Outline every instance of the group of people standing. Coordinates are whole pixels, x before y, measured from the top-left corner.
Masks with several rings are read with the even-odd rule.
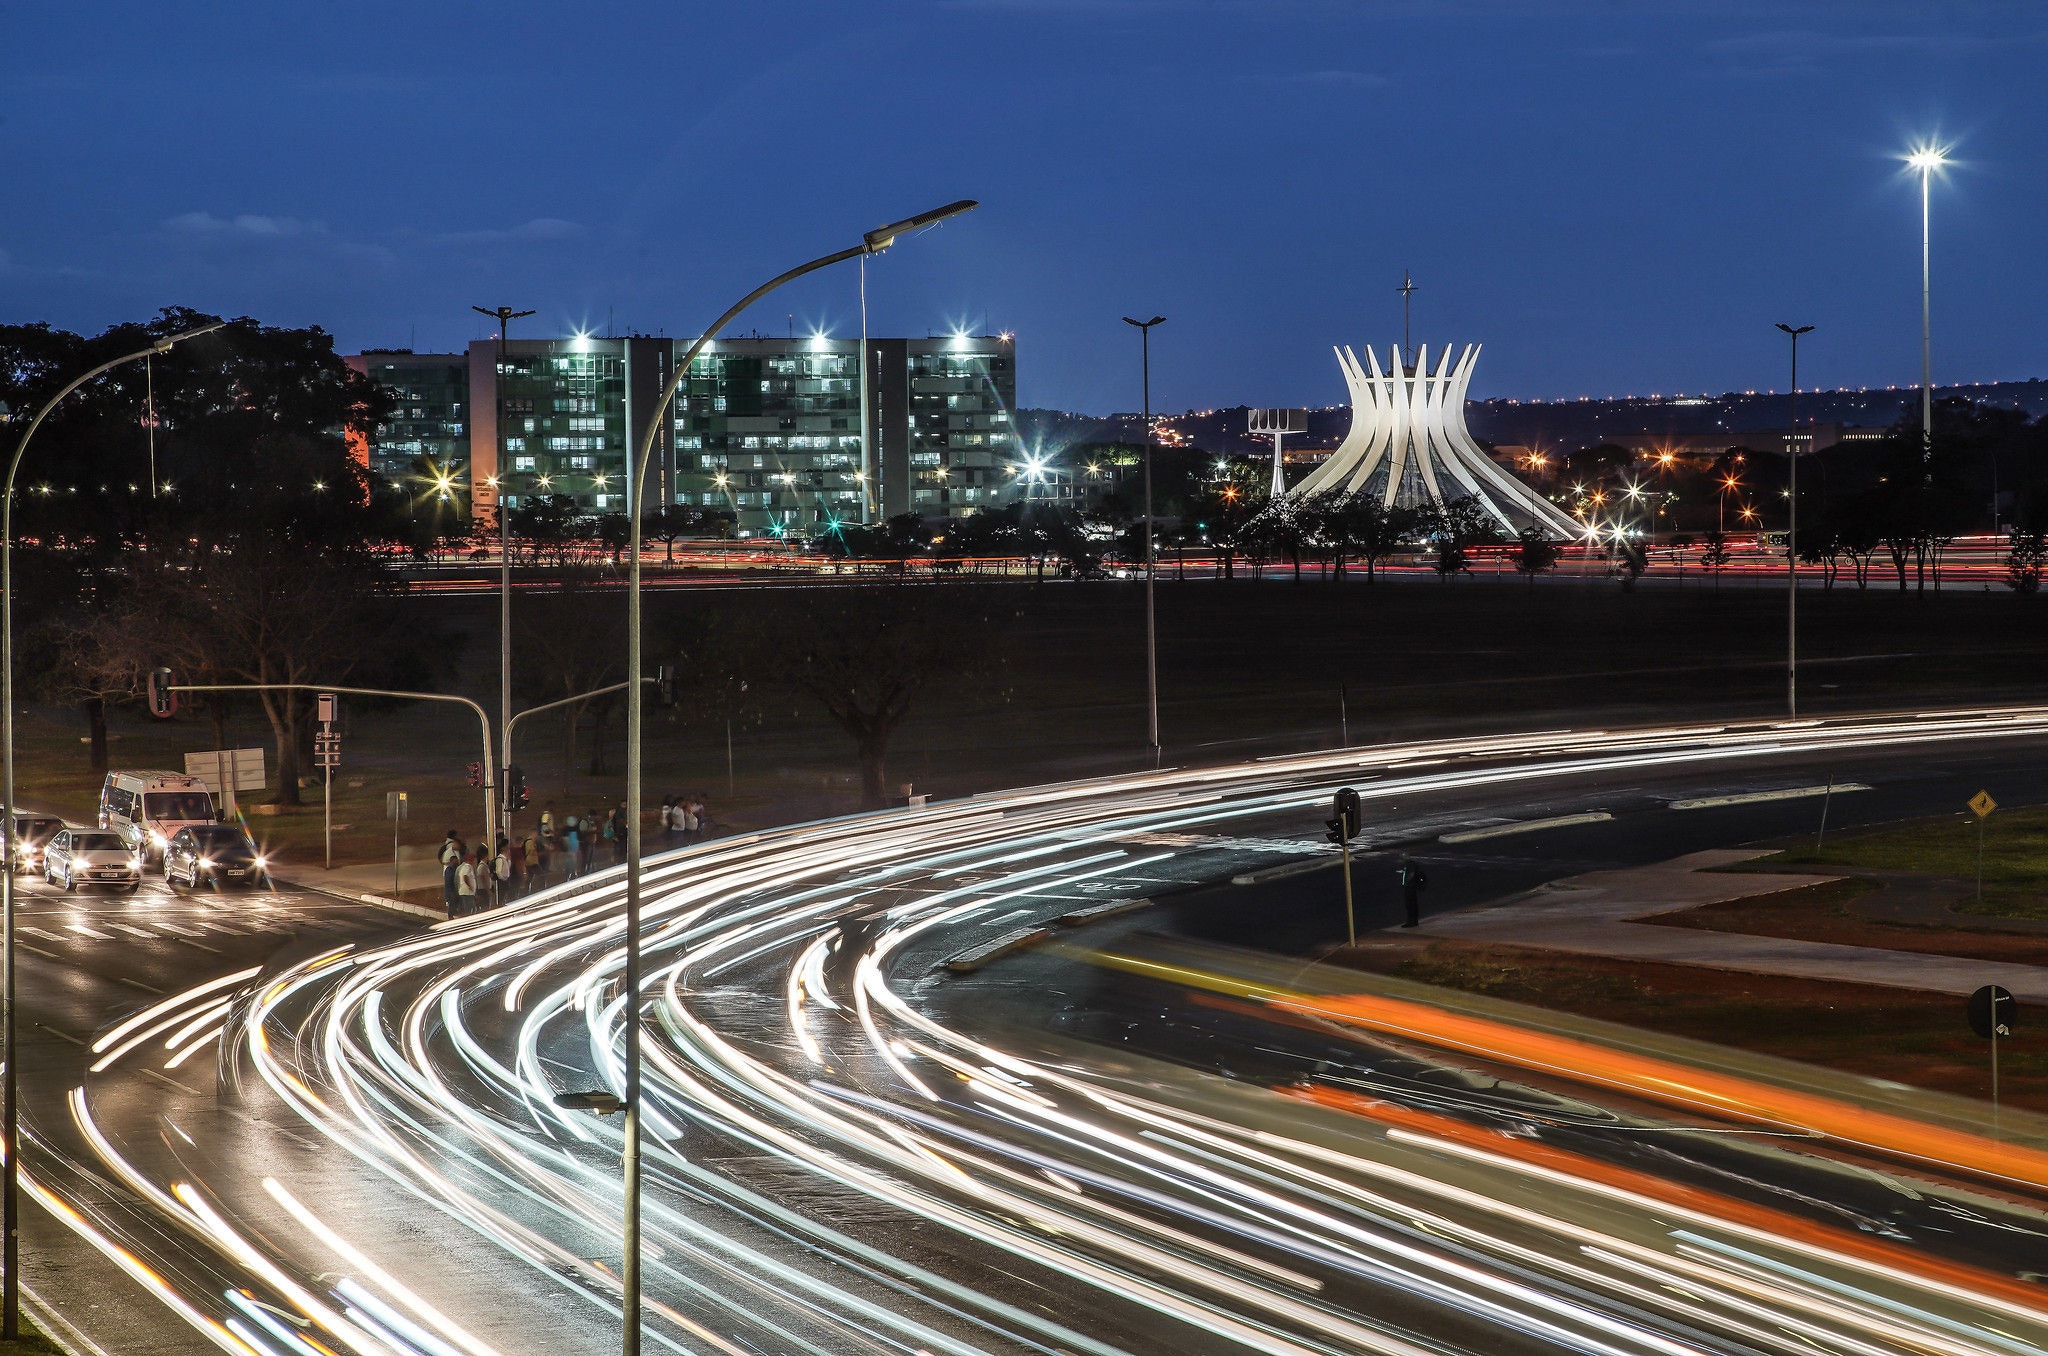
[[[553,804],[543,810],[534,829],[515,840],[501,835],[490,853],[470,849],[457,831],[450,829],[440,849],[445,903],[450,917],[459,917],[495,907],[546,887],[557,880],[571,880],[604,866],[623,864],[626,850],[627,807],[622,803],[605,813],[558,815]],[[665,844],[701,836],[710,826],[704,802],[698,797],[666,797],[658,814]]]

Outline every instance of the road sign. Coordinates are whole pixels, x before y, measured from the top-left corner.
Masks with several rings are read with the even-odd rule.
[[[408,792],[387,792],[387,820],[400,821],[408,819]]]
[[[1968,1023],[1975,1034],[1984,1039],[2010,1038],[2015,1032],[2017,1005],[2013,995],[2003,987],[1994,984],[1980,987],[1967,999],[1966,1012]]]
[[[319,693],[316,698],[318,720],[324,725],[332,725],[337,718],[337,695],[332,693]]]
[[[1997,803],[1987,791],[1981,790],[1967,802],[1968,808],[1980,819],[1988,817],[1997,807]]]

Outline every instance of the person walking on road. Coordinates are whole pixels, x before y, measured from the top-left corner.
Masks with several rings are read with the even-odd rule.
[[[453,917],[456,904],[456,877],[463,850],[463,845],[455,829],[450,828],[439,851],[438,859],[443,868],[444,907]]]
[[[562,853],[564,860],[565,881],[580,875],[581,860],[580,827],[577,817],[572,814],[563,818]]]
[[[456,871],[456,909],[451,913],[451,917],[468,916],[476,911],[478,875],[475,853],[463,852]]]
[[[510,893],[513,898],[521,897],[525,892],[531,859],[528,847],[529,837],[521,837],[512,844],[510,851]]]
[[[546,889],[548,884],[551,844],[547,834],[537,833],[530,836],[527,843],[528,849],[529,874],[528,893]]]
[[[498,837],[496,850],[489,863],[491,900],[490,907],[502,907],[512,896],[512,863],[509,848],[509,839],[502,835]]]
[[[1428,887],[1427,873],[1413,860],[1404,858],[1399,871],[1405,914],[1404,928],[1413,928],[1419,925],[1419,899],[1421,891]]]

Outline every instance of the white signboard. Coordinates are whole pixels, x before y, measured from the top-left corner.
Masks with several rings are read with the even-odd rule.
[[[209,790],[217,797],[221,797],[228,773],[232,774],[232,791],[264,790],[266,786],[265,749],[260,747],[209,751],[185,754],[185,773],[203,778]]]

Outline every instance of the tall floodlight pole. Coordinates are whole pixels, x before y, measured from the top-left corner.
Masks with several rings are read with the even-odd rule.
[[[1922,206],[1922,365],[1923,463],[1931,461],[1931,299],[1930,222],[1931,176],[1948,163],[1945,146],[1927,145],[1907,156],[1907,164],[1920,175]]]
[[[505,489],[507,482],[504,384],[506,373],[509,320],[534,315],[534,310],[516,311],[509,307],[488,308],[473,306],[474,311],[497,320],[500,328],[494,379],[496,470],[491,480],[501,553],[500,627],[501,631],[499,728],[505,743],[499,751],[499,788],[487,789],[487,796],[500,792],[509,784],[510,736],[512,692],[511,587],[509,519],[505,504]],[[497,794],[497,812],[492,821],[499,834],[510,837],[512,808],[506,795]],[[480,847],[495,857],[495,843],[486,843]],[[471,476],[472,496],[476,490],[475,477]]]
[[[860,346],[858,363],[861,475],[857,478],[861,493],[862,521],[864,525],[873,523],[877,517],[878,469],[871,448],[867,298],[865,277],[866,254],[859,261]]]
[[[634,682],[628,687],[627,718],[624,1061],[623,1214],[622,1303],[624,1317],[623,1356],[641,1356],[640,987],[643,706],[644,683]],[[631,471],[627,675],[636,678],[642,669],[642,520],[645,486],[657,433],[679,385],[705,345],[754,302],[796,278],[846,260],[882,252],[899,237],[965,213],[978,205],[974,200],[963,200],[866,233],[860,244],[808,262],[777,276],[748,294],[704,330],[673,369],[639,443]]]
[[[1145,544],[1145,589],[1148,710],[1148,743],[1154,768],[1161,764],[1156,651],[1154,518],[1152,484],[1152,430],[1149,401],[1149,329],[1165,321],[1165,317],[1156,315],[1145,322],[1126,316],[1123,320],[1141,330],[1141,369],[1143,412],[1143,465]]]
[[[1796,717],[1796,627],[1798,584],[1797,569],[1797,510],[1798,498],[1797,461],[1800,449],[1800,439],[1797,429],[1797,353],[1799,337],[1814,329],[1811,325],[1793,327],[1780,322],[1776,327],[1789,336],[1791,345],[1790,429],[1787,440],[1789,471],[1789,496],[1790,512],[1787,544],[1788,562],[1788,631],[1787,684],[1788,716]]]
[[[4,824],[4,863],[0,863],[0,1068],[0,1149],[5,1149],[4,1169],[0,1169],[0,1340],[19,1336],[18,1173],[17,985],[14,838],[15,825],[11,544],[11,521],[15,481],[29,443],[46,416],[65,398],[91,380],[118,366],[169,351],[177,343],[223,328],[226,322],[218,322],[158,339],[149,347],[100,364],[65,385],[37,411],[16,445],[0,495],[0,761],[0,824]]]

